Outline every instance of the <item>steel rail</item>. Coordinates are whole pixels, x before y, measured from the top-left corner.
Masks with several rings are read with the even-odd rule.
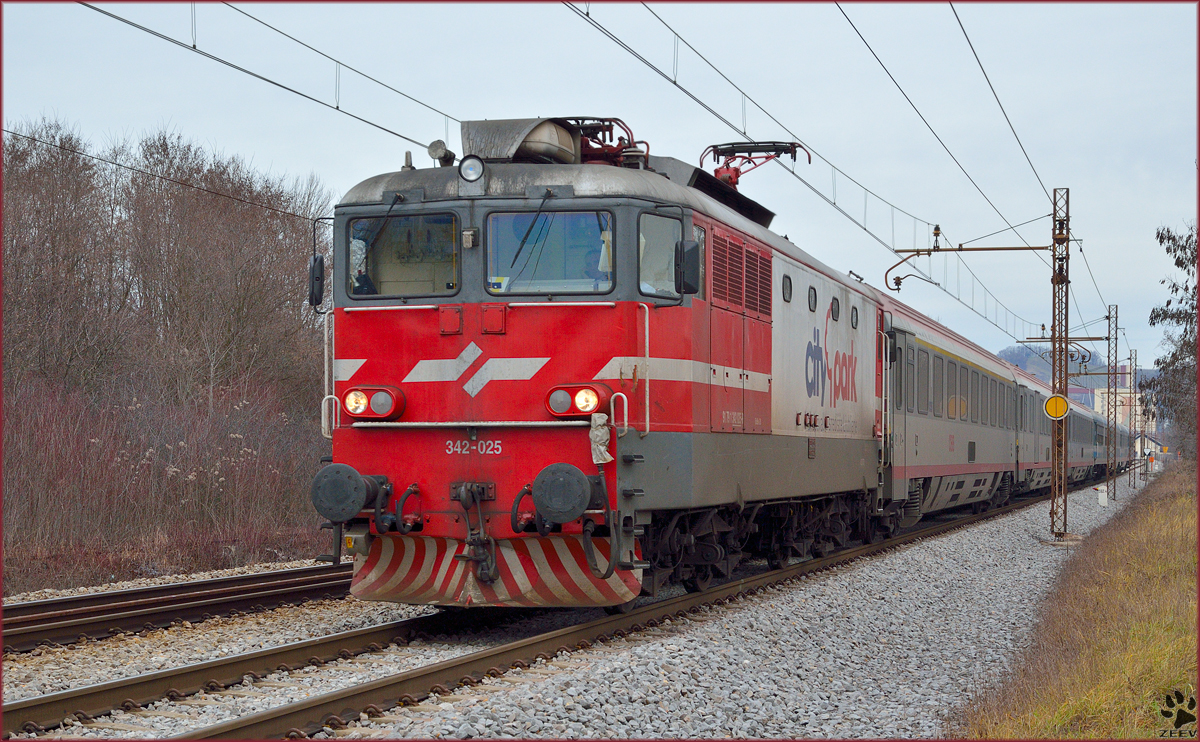
[[[115,632],[164,627],[178,620],[197,621],[208,616],[238,610],[242,611],[327,596],[342,597],[347,593],[351,578],[351,564],[274,571],[181,583],[174,583],[124,590],[93,593],[7,605],[3,606],[3,642],[6,650],[31,649],[43,643],[71,643],[83,636],[94,638]]]
[[[436,613],[287,644],[247,653],[29,698],[3,705],[3,732],[5,736],[18,732],[39,733],[62,722],[65,717],[72,716],[84,721],[119,708],[131,709],[166,698],[176,699],[199,692],[241,683],[246,675],[257,677],[276,670],[289,671],[383,648],[393,643],[407,644],[412,638],[461,629],[486,622],[502,609],[484,609],[480,611],[452,614]]]
[[[914,531],[874,544],[866,544],[825,557],[719,585],[704,592],[660,601],[634,610],[476,652],[230,720],[170,737],[174,739],[265,738],[306,736],[328,725],[343,727],[365,709],[371,715],[400,703],[415,703],[433,692],[444,695],[458,685],[475,685],[486,675],[496,676],[541,657],[550,658],[559,652],[587,648],[594,642],[659,625],[664,619],[679,618],[698,611],[702,605],[719,605],[763,591],[770,586],[795,580],[804,575],[971,525],[983,520],[1007,514],[1049,499],[1044,495]]]

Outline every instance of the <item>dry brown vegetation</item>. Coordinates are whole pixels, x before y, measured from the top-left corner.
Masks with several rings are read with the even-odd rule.
[[[950,733],[954,736],[1027,739],[1070,737],[1105,738],[1152,738],[1172,725],[1158,712],[1167,693],[1177,690],[1194,696],[1197,682],[1197,520],[1195,462],[1183,462],[1160,475],[1113,520],[1087,538],[1066,565],[1032,635],[1032,642],[999,687],[975,695]]]
[[[238,158],[214,155],[172,133],[161,132],[96,151],[61,123],[42,120],[8,128],[58,147],[7,134],[3,154],[3,533],[5,594],[45,587],[64,587],[159,573],[232,566],[252,561],[314,556],[326,545],[308,501],[308,485],[328,447],[315,416],[321,391],[321,348],[317,322],[305,304],[313,218],[327,212],[331,199],[315,178],[291,182],[257,173]],[[92,160],[68,150],[88,152],[132,167],[305,217],[282,214]]]

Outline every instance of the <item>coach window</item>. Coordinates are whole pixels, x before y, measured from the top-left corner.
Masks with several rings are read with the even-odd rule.
[[[1013,418],[1015,415],[1015,390],[1011,387],[1007,387],[1007,394],[1008,404],[1006,408],[1006,427],[1011,430],[1015,428],[1015,422]]]
[[[676,297],[674,286],[674,267],[675,245],[682,237],[681,222],[677,219],[644,212],[639,219],[638,253],[639,257],[639,289],[642,294],[667,297]]]
[[[997,396],[998,384],[997,379],[991,379],[990,382],[990,425],[994,427],[998,425],[999,421],[997,416],[999,405],[999,401]]]
[[[349,223],[349,266],[347,289],[352,298],[449,295],[457,293],[459,287],[458,234],[458,220],[455,214],[422,214],[405,216],[376,217],[352,219]]]
[[[964,421],[968,419],[968,409],[969,373],[968,367],[964,365],[960,365],[959,372],[959,398],[959,418]]]
[[[979,421],[981,425],[988,425],[989,396],[988,395],[988,378],[986,373],[981,374],[980,391],[980,417]]]
[[[942,357],[935,355],[933,359],[933,370],[932,377],[933,387],[932,392],[933,410],[933,414],[938,417],[942,417],[943,401],[943,361]]]
[[[700,281],[698,285],[699,290],[695,297],[702,299],[705,297],[706,256],[707,254],[706,231],[704,227],[693,224],[693,240],[697,242],[700,247]]]
[[[487,291],[492,294],[556,294],[607,293],[613,289],[612,214],[598,211],[562,212],[544,211],[540,214],[524,213],[490,213],[487,218]]]
[[[958,417],[957,390],[957,364],[952,361],[947,361],[946,388],[946,410],[947,418],[952,420]]]
[[[917,412],[920,414],[927,414],[929,410],[929,354],[926,350],[920,349],[917,352],[917,377],[916,381],[917,389]]]
[[[979,421],[979,371],[971,371],[971,377],[970,400],[970,418],[973,423]]]
[[[913,346],[908,346],[905,380],[905,395],[907,410],[910,413],[914,411],[915,391],[915,352]]]

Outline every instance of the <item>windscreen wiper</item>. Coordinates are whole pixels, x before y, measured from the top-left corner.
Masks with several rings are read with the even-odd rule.
[[[547,199],[551,197],[553,193],[551,189],[547,188],[540,204],[526,232],[523,237],[513,258],[510,264],[510,269],[514,266],[525,245],[532,230],[542,212]]]
[[[364,253],[364,259],[371,254],[374,246],[382,235],[386,230],[386,221],[396,204],[404,200],[404,197],[399,192],[395,193],[391,204],[385,214],[379,230],[372,238]]]

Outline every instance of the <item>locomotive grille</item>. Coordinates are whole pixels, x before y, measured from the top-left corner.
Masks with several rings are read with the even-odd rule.
[[[713,298],[737,307],[744,306],[748,311],[770,316],[772,309],[772,265],[770,256],[760,254],[754,249],[719,235],[714,235],[712,243],[713,261]]]
[[[729,301],[729,268],[728,263],[729,245],[727,240],[722,237],[714,235],[713,240],[713,297],[721,301]]]
[[[772,289],[771,272],[772,268],[769,256],[765,256],[751,249],[744,251],[745,269],[745,306],[747,310],[767,316],[771,314],[772,299],[771,294]]]
[[[758,314],[770,316],[770,285],[770,255],[760,255],[758,258]]]
[[[729,303],[738,306],[743,305],[744,256],[744,249],[742,245],[730,241],[728,245],[728,271]]]
[[[745,306],[747,310],[754,312],[759,311],[760,295],[759,263],[757,254],[753,250],[749,250],[744,253],[745,261]]]

